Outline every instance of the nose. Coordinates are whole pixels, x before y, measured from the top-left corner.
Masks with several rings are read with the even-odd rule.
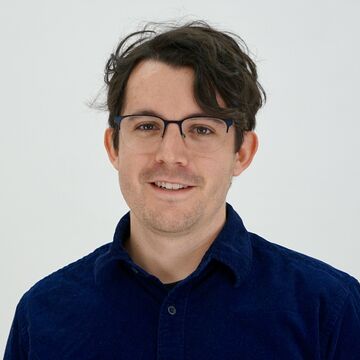
[[[156,152],[156,162],[164,162],[170,164],[176,164],[184,166],[188,165],[188,159],[189,155],[183,138],[181,135],[179,126],[175,123],[170,123],[167,127]]]

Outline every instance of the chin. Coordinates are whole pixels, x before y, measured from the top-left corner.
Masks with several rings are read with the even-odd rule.
[[[196,207],[187,208],[181,207],[185,205],[175,203],[161,209],[151,209],[148,207],[141,207],[137,217],[149,227],[157,231],[171,233],[175,233],[184,232],[191,229],[199,220],[201,217],[203,210],[199,203]]]

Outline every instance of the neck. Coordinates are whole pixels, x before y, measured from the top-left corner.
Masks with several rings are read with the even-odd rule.
[[[125,241],[124,246],[127,251],[134,262],[149,273],[155,276],[163,283],[169,283],[181,280],[185,278],[193,272],[197,268],[206,252],[216,238],[224,225],[226,218],[226,211],[224,207],[212,218],[204,225],[196,229],[193,229],[185,234],[170,234],[166,233],[162,234],[146,227],[138,220],[134,214],[130,213],[130,226],[131,231],[130,238]]]

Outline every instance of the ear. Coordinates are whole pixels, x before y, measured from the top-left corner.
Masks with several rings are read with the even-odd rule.
[[[118,170],[118,152],[114,149],[112,137],[112,132],[113,134],[114,129],[110,128],[108,128],[105,130],[104,137],[104,145],[108,155],[110,161],[115,169]]]
[[[258,147],[258,137],[254,131],[249,131],[244,133],[244,136],[242,145],[238,152],[236,153],[236,157],[234,167],[233,176],[237,176],[241,174],[251,163],[257,151]]]

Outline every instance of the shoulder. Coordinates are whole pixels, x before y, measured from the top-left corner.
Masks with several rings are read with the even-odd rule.
[[[249,233],[253,251],[253,260],[259,265],[261,264],[271,275],[282,274],[287,280],[290,277],[296,277],[299,281],[301,277],[305,283],[320,285],[326,284],[335,286],[345,291],[354,281],[357,282],[357,280],[344,271],[336,268],[325,262],[315,258],[293,250],[269,241],[254,233]]]
[[[50,297],[64,296],[72,293],[75,294],[78,288],[83,290],[92,287],[94,282],[94,268],[97,259],[109,250],[111,243],[107,243],[94,250],[94,251],[75,261],[61,268],[46,276],[37,282],[27,291],[25,293],[20,301],[19,306],[23,302],[38,300],[48,301]]]
[[[263,289],[263,295],[268,297],[273,302],[292,311],[300,311],[304,314],[314,314],[311,321],[314,325],[316,320],[320,322],[319,329],[324,335],[330,333],[343,314],[348,303],[353,298],[359,298],[360,283],[353,276],[322,261],[271,242],[253,233],[249,233],[252,246],[253,258],[252,275],[259,282],[258,286]],[[360,299],[356,299],[357,307],[360,308]]]
[[[336,268],[325,262],[315,258],[274,243],[269,241],[254,233],[249,233],[255,261],[262,261],[264,265],[268,263],[275,264],[278,271],[284,270],[293,271],[308,277],[308,281],[315,280],[313,281],[319,280],[333,282],[341,286],[347,286],[348,283],[352,283],[355,279],[346,272]]]
[[[315,301],[317,306],[322,306],[326,303],[331,303],[336,307],[340,308],[353,289],[359,285],[359,281],[349,274],[323,261],[269,241],[254,233],[249,233],[252,247],[253,257],[253,269],[257,278],[261,279],[275,289],[280,288],[288,295],[302,300],[308,304]]]

